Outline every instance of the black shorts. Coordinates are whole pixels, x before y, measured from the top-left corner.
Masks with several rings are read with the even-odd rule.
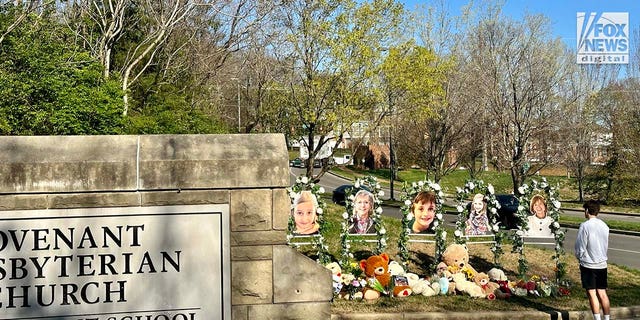
[[[592,269],[580,266],[581,280],[583,288],[588,290],[591,289],[607,289],[608,282],[607,281],[607,268],[601,269]]]

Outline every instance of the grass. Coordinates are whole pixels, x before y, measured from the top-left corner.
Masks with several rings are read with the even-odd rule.
[[[640,232],[640,223],[623,221],[618,220],[606,219],[605,221],[611,230],[612,229],[629,231]],[[580,217],[568,216],[560,216],[560,223],[567,226],[578,227],[581,223],[585,221],[585,219]]]
[[[565,255],[564,261],[567,265],[567,276],[571,284],[571,295],[558,298],[514,297],[508,300],[497,300],[475,299],[465,296],[439,296],[433,297],[413,296],[406,298],[381,298],[375,303],[335,300],[332,305],[332,313],[365,313],[374,312],[379,313],[418,312],[475,311],[483,310],[506,311],[532,310],[551,311],[588,310],[589,306],[584,292],[580,285],[578,262],[572,255]],[[613,307],[636,305],[640,299],[640,271],[609,264],[609,296]],[[552,279],[554,277],[552,251],[528,245],[525,250],[530,266],[529,275],[547,276]],[[325,239],[335,261],[339,256],[340,226],[344,207],[328,203],[325,217],[328,229]],[[431,274],[424,266],[430,264],[434,250],[433,246],[412,244],[409,271],[422,275]],[[487,245],[470,245],[471,264],[479,271],[488,271],[491,267],[492,256]],[[397,245],[399,232],[401,225],[398,219],[383,217],[388,236],[388,247],[386,251],[393,259],[397,259]],[[510,280],[517,280],[517,254],[510,253],[510,245],[504,245],[505,255],[501,261],[505,272]],[[356,262],[371,254],[368,247],[352,247],[352,252],[356,253]]]
[[[363,170],[350,166],[346,167],[333,167],[331,171],[348,179],[352,179],[365,175],[371,175],[376,176],[382,185],[389,186],[390,176],[389,169]],[[512,193],[513,191],[511,176],[509,173],[490,171],[478,173],[477,178],[493,185],[496,193]],[[448,194],[455,194],[457,187],[463,186],[469,175],[466,170],[455,170],[442,178],[440,182],[444,192]],[[545,176],[552,185],[558,185],[561,199],[573,199],[577,197],[577,192],[573,191],[572,180],[561,176]],[[398,171],[397,178],[394,185],[400,190],[404,182],[412,182],[425,179],[425,171],[421,169],[406,169]]]

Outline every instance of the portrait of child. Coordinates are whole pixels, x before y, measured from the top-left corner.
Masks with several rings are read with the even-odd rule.
[[[295,223],[295,227],[294,234],[303,235],[309,235],[318,233],[319,227],[317,214],[318,202],[316,196],[310,191],[301,191],[295,198],[293,204],[293,209],[292,213]]]
[[[417,194],[412,203],[411,208],[411,212],[414,218],[410,221],[411,233],[434,233],[433,226],[433,222],[436,212],[436,195],[432,192],[422,191]]]
[[[470,208],[469,212],[469,216],[466,222],[465,235],[486,235],[491,233],[491,230],[489,226],[489,220],[487,214],[487,204],[482,194],[476,194],[473,198]]]

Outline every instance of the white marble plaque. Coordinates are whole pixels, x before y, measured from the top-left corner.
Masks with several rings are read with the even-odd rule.
[[[187,205],[173,206],[48,210],[0,211],[0,318],[4,320],[33,319],[115,320],[189,320],[230,319],[229,205]]]

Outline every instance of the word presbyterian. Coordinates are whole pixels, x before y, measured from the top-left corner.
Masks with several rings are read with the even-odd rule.
[[[578,64],[627,64],[629,55],[629,34],[628,13],[620,12],[588,13],[581,12],[577,12],[577,55],[576,59]]]
[[[0,308],[24,308],[36,306],[43,307],[59,305],[109,303],[127,301],[125,293],[127,281],[114,279],[119,275],[131,275],[149,273],[180,272],[180,251],[166,252],[167,251],[151,252],[141,249],[142,235],[145,225],[119,225],[112,226],[59,229],[61,228],[41,229],[0,230],[0,284]],[[26,279],[30,285],[22,285]],[[100,276],[105,280],[100,282]]]

